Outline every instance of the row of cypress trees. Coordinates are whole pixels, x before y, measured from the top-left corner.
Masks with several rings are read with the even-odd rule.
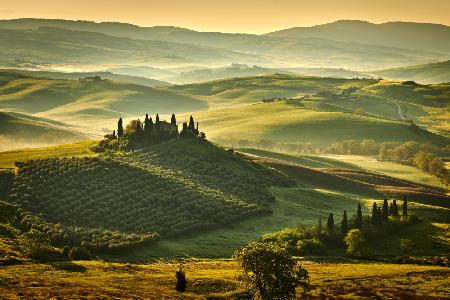
[[[389,219],[389,215],[395,218],[400,218],[399,209],[396,200],[393,200],[389,205],[387,199],[385,198],[382,206],[378,206],[375,202],[373,204],[371,218],[371,223],[373,226],[380,227],[383,223],[387,223]],[[357,229],[362,229],[363,225],[363,217],[361,205],[359,202],[358,204],[356,216],[353,227]],[[344,236],[348,232],[349,228],[347,213],[345,210],[343,216],[340,227],[341,235]],[[327,221],[327,230],[329,234],[334,234],[335,230],[333,213],[329,213]],[[402,216],[407,218],[408,214],[408,202],[405,196],[403,200],[402,211]],[[320,221],[319,219],[319,228],[321,228]]]

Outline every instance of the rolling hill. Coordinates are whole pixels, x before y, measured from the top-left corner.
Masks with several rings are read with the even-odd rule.
[[[79,80],[80,78],[93,77],[98,76],[104,79],[120,82],[129,83],[139,85],[152,87],[159,86],[165,86],[170,85],[170,83],[162,81],[149,78],[129,75],[116,74],[108,71],[78,72],[70,72],[44,71],[33,70],[15,69],[9,69],[7,70],[0,70],[0,72],[5,71],[15,72],[21,74],[28,76],[40,78],[52,79],[56,79]]]
[[[69,126],[65,124],[42,118],[34,117],[24,114],[0,111],[0,151],[28,147],[41,147],[46,145],[70,143],[88,139],[88,137],[80,133],[76,132],[75,128]]]
[[[397,68],[375,71],[373,73],[384,78],[395,80],[412,80],[421,83],[428,84],[432,83],[436,84],[441,83],[446,83],[450,82],[450,60],[440,62],[414,66]]]
[[[206,102],[187,96],[179,95],[169,91],[134,84],[119,82],[113,82],[106,80],[81,82],[72,80],[46,79],[32,77],[14,72],[5,71],[0,73],[0,109],[21,112],[59,121],[75,126],[80,130],[98,135],[109,132],[114,119],[142,114],[142,112],[166,114],[200,110],[208,107]]]
[[[185,236],[223,226],[246,219],[252,216],[270,213],[270,205],[275,200],[267,188],[274,186],[292,186],[293,182],[281,173],[261,165],[253,163],[217,147],[204,139],[181,139],[158,145],[146,151],[131,155],[114,155],[109,157],[59,158],[49,158],[16,163],[18,167],[9,199],[24,210],[22,223],[43,229],[51,235],[54,242],[61,246],[82,244],[95,251],[113,251],[131,246],[154,241],[156,232],[160,233],[164,238]]]
[[[23,58],[46,61],[54,63],[70,61],[125,64],[129,63],[154,66],[197,62],[217,66],[232,63],[262,64],[266,66],[277,67],[299,66],[306,67],[347,68],[359,70],[396,67],[447,59],[449,54],[447,27],[431,26],[424,24],[413,24],[415,41],[402,35],[403,44],[398,45],[398,34],[389,41],[370,39],[377,33],[365,32],[366,23],[350,23],[352,27],[364,34],[348,34],[349,37],[369,36],[366,40],[337,39],[332,25],[324,25],[331,32],[324,35],[316,34],[315,27],[307,28],[315,33],[302,36],[297,34],[275,33],[266,35],[234,34],[211,32],[199,32],[187,29],[167,26],[141,27],[130,24],[116,23],[99,23],[83,21],[32,19],[18,19],[16,20],[1,20],[0,25],[2,38],[10,43],[9,47],[17,49]],[[0,58],[11,61],[18,57],[16,53],[9,53],[4,50]],[[53,45],[51,49],[35,39],[39,36],[44,38]],[[395,30],[388,30],[404,33],[403,24],[392,24]],[[62,41],[68,42],[71,46],[67,50]],[[417,48],[416,45],[428,45],[427,49]],[[68,54],[62,56],[62,49]],[[27,50],[27,44],[33,48]],[[88,46],[93,44],[97,47]]]

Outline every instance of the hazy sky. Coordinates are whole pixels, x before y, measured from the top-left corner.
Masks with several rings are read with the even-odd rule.
[[[8,19],[25,17],[78,19],[100,21],[116,21],[132,23],[145,26],[164,25],[172,25],[206,31],[238,32],[261,33],[296,26],[307,26],[325,23],[340,19],[350,19],[365,20],[377,23],[389,21],[407,21],[437,23],[450,25],[450,0],[298,0],[145,0],[0,0],[0,19]]]

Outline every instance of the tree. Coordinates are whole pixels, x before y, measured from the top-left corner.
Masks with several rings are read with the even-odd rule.
[[[118,138],[121,138],[122,137],[124,132],[123,127],[123,122],[121,117],[118,122],[118,127],[117,134]]]
[[[362,229],[362,221],[363,223],[362,217],[363,219],[362,214],[361,205],[362,204],[358,203],[357,213],[355,223],[355,227],[358,229]]]
[[[345,210],[344,213],[341,223],[341,235],[344,236],[346,235],[344,234],[346,234],[348,230],[348,227],[347,214]]]
[[[390,215],[391,215],[396,218],[399,218],[399,214],[398,207],[396,201],[397,200],[393,200],[392,205],[390,211]]]
[[[403,217],[407,217],[408,215],[408,205],[407,200],[405,195],[403,199],[402,210],[402,215]]]
[[[194,116],[190,116],[190,120],[189,122],[188,129],[191,130],[194,134],[195,130],[195,125],[193,117]]]
[[[323,229],[322,220],[322,216],[319,216],[317,228],[317,234],[319,235],[321,234]]]
[[[347,255],[351,257],[358,258],[362,257],[367,253],[366,244],[363,234],[360,229],[351,229],[347,234],[344,239],[344,241],[347,247]]]
[[[389,208],[387,199],[385,198],[383,202],[382,211],[382,220],[385,222],[389,221],[388,220],[389,212]]]
[[[286,249],[275,244],[269,243],[253,242],[236,251],[233,256],[240,268],[238,277],[249,289],[253,294],[257,294],[262,300],[277,299],[287,299],[295,296],[295,290],[297,286],[309,287],[309,276],[307,270],[298,265]]]
[[[171,119],[171,123],[172,125],[176,125],[176,118],[174,113],[173,112]]]
[[[378,222],[378,209],[376,204],[374,201],[372,209],[372,225],[376,226]]]
[[[329,234],[335,233],[334,232],[334,222],[333,213],[329,213],[328,219],[327,222],[327,229]]]
[[[181,292],[185,292],[187,284],[185,273],[182,269],[181,264],[180,267],[178,271],[177,270],[175,275],[176,277],[176,283],[175,287],[176,291]]]

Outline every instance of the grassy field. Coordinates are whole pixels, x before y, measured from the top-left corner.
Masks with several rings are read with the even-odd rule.
[[[387,141],[417,141],[421,143],[437,142],[442,145],[444,138],[425,135],[412,130],[408,124],[404,122],[357,115],[352,113],[316,111],[299,106],[288,104],[284,102],[275,103],[261,103],[239,107],[221,109],[205,112],[197,112],[193,114],[196,119],[200,120],[200,129],[206,132],[208,138],[259,140],[266,139],[276,142],[309,143],[315,146],[328,146],[335,142],[350,139],[360,140],[365,139],[372,139],[379,143]],[[237,138],[235,132],[240,132]]]
[[[75,157],[94,156],[98,155],[89,149],[98,143],[94,141],[86,141],[82,142],[73,144],[66,144],[57,146],[37,148],[22,149],[0,152],[0,168],[15,168],[15,162],[24,162],[29,160],[62,157]]]
[[[154,263],[144,265],[109,263],[98,261],[82,261],[62,263],[38,264],[29,264],[1,267],[0,272],[0,294],[6,299],[32,298],[37,299],[62,298],[68,299],[91,298],[128,298],[165,299],[234,299],[245,294],[245,290],[235,281],[236,264],[231,261],[212,260],[214,261],[188,261],[183,264],[188,284],[186,293],[182,294],[175,291],[175,272],[179,267],[178,262]],[[298,289],[296,295],[317,299],[343,297],[350,297],[354,299],[380,298],[407,299],[442,299],[450,297],[450,290],[448,284],[449,268],[432,266],[400,265],[368,263],[317,263],[305,261],[302,265],[310,272],[311,282],[311,289],[306,291]]]
[[[415,182],[439,187],[442,188],[446,188],[436,177],[422,172],[419,170],[413,167],[391,162],[378,161],[376,158],[368,156],[352,155],[324,155],[320,157],[331,159],[334,159],[342,162],[358,166],[358,167],[390,176]]]

